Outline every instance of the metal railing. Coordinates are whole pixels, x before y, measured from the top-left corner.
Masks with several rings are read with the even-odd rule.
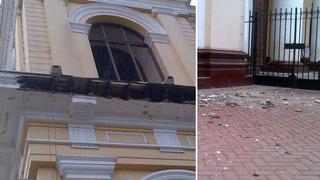
[[[249,16],[246,22],[246,25],[248,29],[248,45],[247,50],[249,55],[250,73],[254,76],[275,77],[279,77],[286,80],[289,79],[295,82],[298,80],[320,80],[320,30],[319,26],[320,16],[320,11],[319,7],[315,8],[309,9],[296,8],[284,9],[276,9],[268,11],[249,12]]]

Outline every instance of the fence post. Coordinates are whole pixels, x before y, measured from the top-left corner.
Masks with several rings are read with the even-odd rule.
[[[258,25],[258,11],[257,11],[253,13],[252,20],[252,41],[251,46],[252,60],[253,76],[256,75],[256,71],[257,55],[257,47]]]

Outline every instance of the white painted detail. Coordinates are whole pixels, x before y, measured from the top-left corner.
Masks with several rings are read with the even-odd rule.
[[[158,129],[154,129],[153,131],[157,143],[160,147],[160,151],[165,152],[183,152],[181,148],[176,148],[180,146],[182,146],[181,145],[178,138],[176,130],[170,130]]]
[[[91,27],[91,24],[82,23],[78,23],[70,22],[71,30],[74,32],[86,34],[88,34]]]
[[[0,165],[4,165],[8,166],[10,163],[10,153],[6,152],[0,152]]]
[[[131,143],[135,143],[139,144],[141,142],[137,141],[121,141],[113,140],[112,136],[115,135],[126,137],[136,137],[137,139],[141,139],[143,142],[143,144],[148,144],[148,140],[145,134],[144,133],[128,132],[118,132],[112,131],[108,131],[106,132],[105,133],[105,137],[107,142],[114,142]]]
[[[194,9],[187,6],[181,7],[183,6],[175,6],[175,4],[173,3],[166,3],[163,1],[156,2],[139,0],[90,0],[88,1],[95,2],[109,4],[115,5],[124,6],[132,8],[136,8],[148,10],[151,10],[155,8],[158,9],[166,9],[165,13],[166,12],[172,12],[172,14],[181,15],[186,15],[195,14],[195,10]]]
[[[205,49],[205,40],[206,34],[205,36],[206,20],[206,11],[205,4],[206,4],[205,0],[197,0],[197,10],[198,8],[197,15],[197,19],[196,23],[197,29],[197,48],[203,49],[204,47]],[[206,22],[209,24],[211,23]]]
[[[98,16],[113,16],[123,18],[135,23],[144,28],[148,32],[148,36],[146,38],[146,42],[150,45],[152,45],[152,42],[157,42],[168,43],[168,34],[164,28],[154,19],[139,12],[132,9],[115,5],[108,4],[102,3],[93,3],[91,4],[82,5],[72,10],[71,14],[70,12],[69,22],[74,31],[84,33],[86,28],[85,29],[86,24],[82,23],[93,17]]]
[[[93,125],[85,125],[73,124],[69,124],[69,137],[71,141],[80,142],[90,142],[94,143],[98,140],[96,140],[96,135],[95,126]],[[77,144],[72,144],[72,147],[75,148],[97,148],[97,145],[95,144],[79,143],[75,143]]]
[[[95,97],[83,96],[73,96],[72,98],[70,112],[70,116],[75,119],[87,119],[85,120],[92,118],[95,110],[96,100],[96,98]]]
[[[168,43],[168,35],[164,34],[152,33],[148,33],[146,39],[145,37],[145,42],[149,47],[153,47],[152,46],[154,42],[163,43]]]
[[[63,178],[65,180],[86,180],[90,179],[95,180],[110,180],[112,179],[112,175],[115,168],[117,158],[112,157],[108,157],[100,156],[102,157],[94,156],[58,156],[57,159],[57,168],[60,174]]]
[[[148,175],[142,178],[141,180],[194,180],[196,179],[195,174],[195,172],[186,170],[179,170],[174,169],[170,170],[165,170],[156,172]]]
[[[148,148],[153,149],[162,147],[182,149],[189,150],[195,150],[195,146],[167,146],[163,145],[161,146],[157,144],[147,144],[133,143],[113,142],[99,142],[81,141],[61,140],[54,140],[42,139],[38,139],[30,138],[32,139],[27,139],[27,145],[32,144],[46,144],[51,143],[49,144],[63,145],[82,144],[95,145],[99,145],[99,147],[119,147],[142,148]]]

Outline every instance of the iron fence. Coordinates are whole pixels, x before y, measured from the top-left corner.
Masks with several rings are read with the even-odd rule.
[[[318,6],[317,8],[305,9],[300,8],[282,9],[276,9],[268,11],[260,11],[254,12],[250,11],[246,24],[248,31],[248,45],[247,49],[249,56],[248,60],[250,73],[253,74],[254,82],[264,84],[272,83],[277,84],[281,84],[286,86],[305,87],[320,89],[320,30],[319,26],[320,16],[320,10]]]

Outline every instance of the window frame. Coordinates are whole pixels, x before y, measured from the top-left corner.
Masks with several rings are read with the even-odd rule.
[[[91,30],[88,37],[90,42],[91,48],[92,46],[92,42],[97,42],[104,43],[107,51],[107,56],[109,56],[110,61],[112,65],[112,70],[114,71],[115,77],[117,81],[123,81],[120,74],[113,54],[112,49],[110,44],[116,44],[125,45],[128,50],[129,56],[130,54],[130,59],[132,62],[135,70],[138,76],[139,81],[144,82],[148,82],[145,74],[143,69],[139,63],[138,63],[135,55],[134,54],[132,46],[139,47],[147,48],[152,58],[151,58],[153,62],[154,63],[161,80],[162,81],[164,80],[164,76],[159,65],[156,60],[151,48],[144,42],[144,39],[142,35],[141,35],[137,32],[125,26],[119,24],[111,23],[97,23],[92,25],[92,28],[98,28],[93,26],[99,26],[99,29],[102,31],[103,37],[98,38],[91,35],[92,29]],[[108,37],[104,27],[106,26],[112,27],[116,27],[119,28],[124,40],[116,40]],[[128,37],[127,36],[126,31],[135,35],[142,40],[141,41],[141,42],[130,41]],[[100,76],[99,74],[99,78],[101,78]]]

